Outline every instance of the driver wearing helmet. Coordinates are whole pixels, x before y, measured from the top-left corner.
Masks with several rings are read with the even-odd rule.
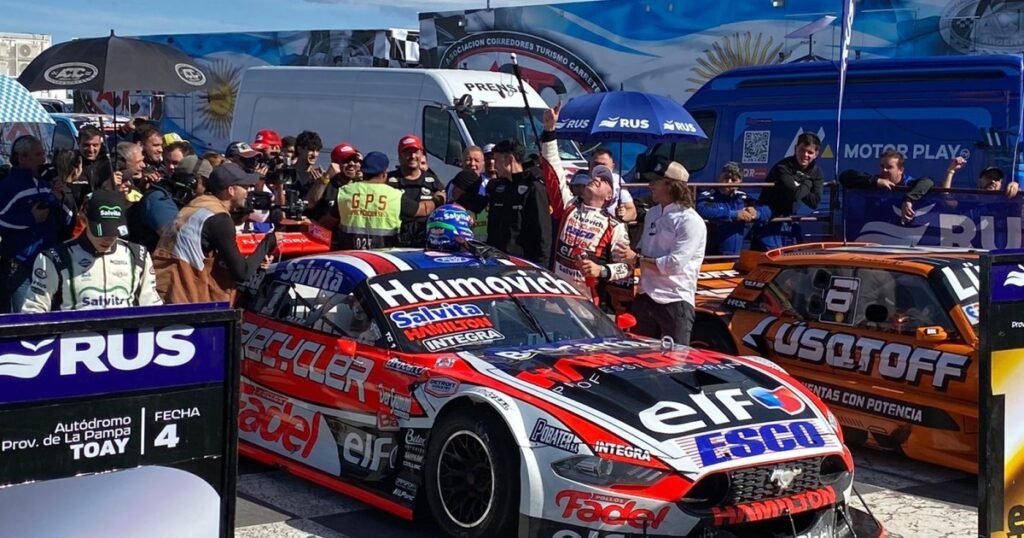
[[[426,221],[426,248],[431,250],[451,252],[465,250],[468,243],[474,239],[473,226],[473,217],[466,209],[457,204],[447,204],[439,207],[432,212]]]

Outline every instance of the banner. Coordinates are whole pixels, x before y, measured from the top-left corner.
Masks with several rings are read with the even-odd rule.
[[[980,358],[981,362],[980,399],[981,434],[979,488],[979,535],[988,538],[1016,538],[1024,535],[1024,424],[1018,419],[1024,412],[1024,360],[1024,318],[1020,315],[1024,308],[1024,250],[998,251],[981,256],[981,325]]]
[[[0,518],[5,536],[230,536],[234,523],[237,434],[234,421],[238,403],[238,313],[220,305],[183,305],[162,307],[100,310],[1,317],[4,330],[0,342]]]
[[[845,0],[843,4],[843,11],[841,37],[840,63],[839,68],[839,84],[836,132],[836,147],[842,147],[841,142],[842,114],[846,84],[847,70],[850,43],[852,38],[854,13],[855,13],[855,0]],[[834,159],[834,168],[835,176],[838,177],[840,172],[840,159]]]
[[[906,190],[898,187],[892,191],[881,189],[844,189],[842,195],[843,221],[846,227],[844,240],[906,246],[933,246],[975,248],[990,250],[1022,247],[1022,216],[1024,212],[1024,200],[1020,196],[1010,199],[1000,192],[970,191],[956,191],[945,193],[932,192],[912,204],[917,215],[905,225],[901,220],[901,208]]]

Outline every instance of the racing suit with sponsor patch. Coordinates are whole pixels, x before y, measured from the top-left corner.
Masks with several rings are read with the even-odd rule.
[[[101,254],[97,253],[88,238],[84,235],[56,247],[44,250],[35,259],[29,289],[19,311],[27,313],[125,307],[159,305],[164,304],[156,290],[155,273],[151,259],[144,247],[121,240],[117,241],[111,252]]]
[[[582,259],[588,259],[605,267],[598,280],[605,281],[618,281],[630,277],[632,273],[630,266],[624,263],[617,263],[612,260],[613,246],[617,244],[629,245],[629,240],[625,225],[602,209],[585,206],[578,198],[573,197],[564,172],[553,133],[547,132],[542,137],[542,156],[551,167],[553,173],[544,174],[546,185],[554,215],[559,219],[558,232],[555,242],[555,252],[553,270],[557,275],[570,282],[584,294],[597,298],[600,294],[598,285],[576,268]]]

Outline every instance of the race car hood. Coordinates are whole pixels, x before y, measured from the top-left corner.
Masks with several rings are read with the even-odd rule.
[[[695,472],[707,468],[799,457],[810,453],[841,449],[841,444],[821,410],[782,373],[750,360],[737,359],[711,351],[678,346],[664,351],[658,341],[621,339],[579,342],[548,347],[493,349],[475,354],[504,373],[515,378],[512,382],[589,419],[595,424],[660,456],[679,470]]]

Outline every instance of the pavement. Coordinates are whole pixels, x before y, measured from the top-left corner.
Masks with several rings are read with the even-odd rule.
[[[236,536],[240,538],[384,538],[441,537],[440,533],[419,522],[407,522],[340,494],[291,476],[284,472],[243,459],[240,466],[236,515]],[[977,476],[912,461],[895,454],[854,448],[856,463],[856,489],[862,496],[865,506],[855,499],[852,504],[855,509],[869,511],[884,524],[890,538],[964,538],[977,536]]]

